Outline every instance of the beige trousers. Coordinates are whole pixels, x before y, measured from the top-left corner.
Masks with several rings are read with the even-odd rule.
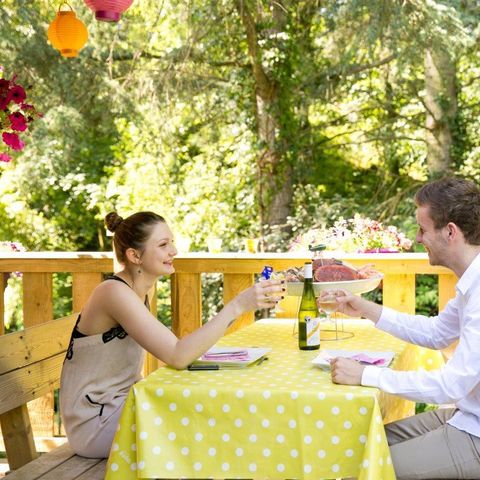
[[[447,420],[454,414],[455,408],[445,408],[423,413],[385,425],[386,432],[397,480],[408,480],[469,479],[480,480],[480,438],[469,434],[447,424]]]

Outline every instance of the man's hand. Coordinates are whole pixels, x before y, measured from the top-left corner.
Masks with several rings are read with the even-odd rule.
[[[361,385],[362,374],[365,366],[354,360],[337,357],[332,360],[330,364],[331,366],[331,376],[333,383],[351,385]]]

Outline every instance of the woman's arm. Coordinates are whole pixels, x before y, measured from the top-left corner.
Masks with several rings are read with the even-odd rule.
[[[149,352],[162,361],[171,366],[178,369],[183,369],[200,356],[219,340],[223,335],[228,327],[243,313],[260,308],[272,308],[279,299],[284,288],[279,280],[269,280],[260,282],[240,293],[207,323],[187,336],[179,339],[147,310],[137,295],[126,286],[114,284],[109,286],[109,292],[104,301],[104,306],[110,316],[123,327],[133,339]]]

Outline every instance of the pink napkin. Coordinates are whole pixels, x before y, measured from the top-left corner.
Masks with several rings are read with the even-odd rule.
[[[373,365],[381,365],[385,364],[385,359],[383,358],[374,358],[362,353],[360,353],[349,357],[352,359],[358,361],[362,363]]]
[[[230,361],[246,361],[250,359],[249,354],[247,350],[238,350],[236,351],[226,351],[206,352],[201,358],[204,360],[209,360]]]

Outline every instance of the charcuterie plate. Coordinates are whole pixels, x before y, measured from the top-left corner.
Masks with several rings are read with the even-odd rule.
[[[380,274],[364,279],[344,281],[322,282],[313,282],[314,291],[317,296],[323,291],[330,290],[345,290],[351,293],[356,294],[366,293],[375,289],[380,283],[384,275]],[[287,282],[287,295],[297,296],[301,296],[303,291],[303,282]]]

